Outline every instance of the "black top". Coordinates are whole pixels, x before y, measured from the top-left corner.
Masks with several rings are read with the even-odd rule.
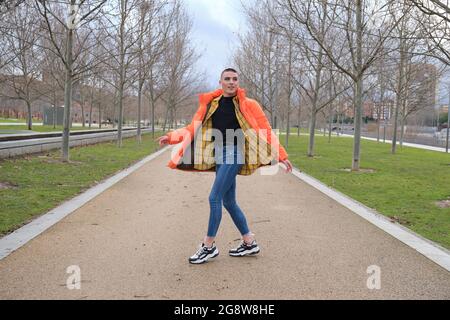
[[[233,101],[233,97],[226,97],[222,96],[219,101],[219,105],[215,112],[213,113],[212,118],[212,122],[213,128],[221,131],[223,139],[223,145],[227,144],[226,129],[231,129],[235,130],[241,128],[239,123],[236,117],[235,108]],[[237,145],[237,137],[234,137],[233,145]]]

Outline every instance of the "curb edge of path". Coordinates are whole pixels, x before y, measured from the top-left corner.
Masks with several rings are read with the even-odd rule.
[[[37,236],[97,196],[147,163],[166,151],[171,146],[167,146],[147,156],[133,165],[120,171],[120,172],[110,177],[80,194],[47,212],[32,221],[0,239],[0,260],[6,257],[13,252],[18,249]]]
[[[426,257],[445,269],[450,272],[450,251],[430,240],[422,237],[411,230],[397,223],[394,223],[385,216],[373,209],[368,207],[354,199],[326,185],[320,181],[300,171],[294,167],[292,171],[293,175],[349,209],[356,214],[384,231]]]

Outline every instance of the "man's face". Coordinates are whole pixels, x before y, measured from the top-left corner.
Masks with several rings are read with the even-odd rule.
[[[234,72],[230,71],[227,71],[222,74],[221,80],[218,82],[221,84],[223,91],[223,95],[227,97],[236,95],[237,89],[239,85],[238,74]]]

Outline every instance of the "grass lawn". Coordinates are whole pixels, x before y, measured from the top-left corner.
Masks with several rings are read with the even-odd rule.
[[[49,125],[36,125],[32,126],[32,131],[28,130],[26,125],[1,125],[0,128],[0,133],[5,134],[13,134],[18,133],[14,131],[20,131],[20,133],[25,133],[22,131],[28,131],[29,133],[38,132],[53,132],[57,131],[62,132],[64,127],[60,126],[56,126],[54,129],[52,125],[48,126]],[[87,126],[83,128],[83,127],[74,126],[69,130],[73,131],[78,130],[92,130],[97,129],[98,131],[98,128],[94,127],[90,128]]]
[[[298,131],[298,128],[296,127],[291,127],[290,130],[291,136],[297,135]],[[307,127],[301,127],[300,129],[300,133],[303,134],[309,134],[309,128]],[[317,126],[315,130],[316,134],[316,135],[320,135],[323,136],[323,131],[321,131],[321,128],[317,128]],[[285,134],[285,129],[278,129],[280,134]],[[328,131],[327,130],[325,134],[328,138]],[[336,135],[335,130],[334,132],[333,130],[332,135]],[[280,141],[283,143],[284,143],[284,137],[283,140]],[[328,126],[327,129],[328,130]]]
[[[115,142],[104,143],[82,147],[70,148],[70,163],[60,163],[60,149],[39,155],[30,155],[24,158],[0,160],[0,236],[10,232],[38,216],[47,212],[61,203],[73,197],[104,179],[129,166],[148,155],[158,150],[159,146],[153,140],[151,134],[144,134],[142,145],[137,145],[135,137],[124,139],[122,148],[117,148]]]
[[[27,121],[27,119],[23,119],[9,118],[0,118],[0,123],[26,123]]]
[[[373,172],[354,172],[342,170],[351,168],[353,149],[353,138],[339,137],[333,136],[330,144],[327,137],[317,135],[315,139],[315,157],[311,158],[307,157],[308,136],[290,136],[287,152],[293,165],[308,174],[320,180],[327,185],[351,197],[384,215],[390,217],[415,232],[445,247],[450,249],[450,207],[441,208],[435,204],[439,201],[450,200],[450,154],[408,147],[398,148],[397,154],[393,155],[389,152],[392,145],[361,139],[361,157],[360,161],[362,169],[373,169]],[[284,145],[284,136],[280,135],[280,140]]]
[[[298,128],[296,127],[291,127],[290,129],[291,135],[294,135],[298,133]],[[300,130],[301,134],[304,134],[309,133],[309,128],[301,127]],[[284,134],[286,131],[286,129],[284,128],[282,129],[278,129],[280,134]],[[316,129],[316,133],[319,133],[318,129]]]

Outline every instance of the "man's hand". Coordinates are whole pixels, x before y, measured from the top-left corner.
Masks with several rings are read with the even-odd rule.
[[[285,171],[286,173],[291,172],[292,172],[292,165],[288,159],[284,160],[279,161],[284,164],[286,168]]]
[[[162,135],[164,136],[159,137],[154,141],[158,141],[159,145],[159,146],[163,146],[169,143],[169,137],[166,135]]]

